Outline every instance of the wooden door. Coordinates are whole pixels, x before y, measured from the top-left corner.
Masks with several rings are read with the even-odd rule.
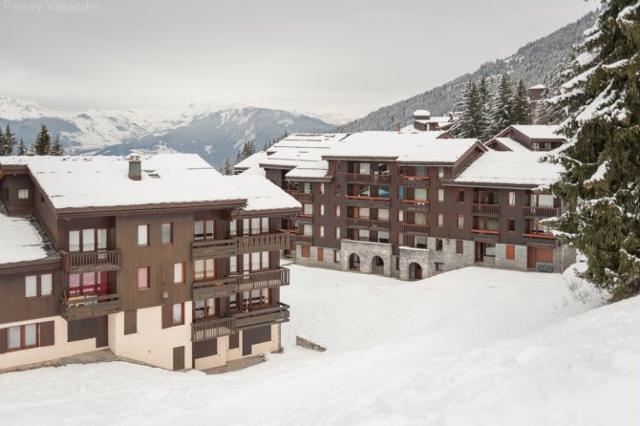
[[[181,370],[185,369],[185,348],[186,347],[182,346],[181,347],[177,347],[173,348],[173,370]]]
[[[484,243],[476,242],[475,245],[475,261],[478,262],[482,262],[484,259]]]
[[[534,247],[527,247],[527,268],[530,269],[535,269],[536,263],[536,248]]]
[[[320,262],[324,261],[324,252],[323,248],[318,247],[317,250],[317,260]]]
[[[95,322],[96,332],[96,348],[106,347],[109,343],[108,340],[108,316],[104,315],[106,316],[97,317]]]

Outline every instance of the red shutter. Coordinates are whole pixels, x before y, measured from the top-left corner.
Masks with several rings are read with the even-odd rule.
[[[514,260],[515,258],[515,246],[513,245],[506,245],[506,259],[510,260]]]
[[[40,346],[50,346],[54,345],[55,340],[54,335],[54,321],[44,322],[39,324],[40,340]]]
[[[319,248],[321,247],[317,248],[317,260],[319,261],[323,261],[324,259],[324,252],[323,248]]]

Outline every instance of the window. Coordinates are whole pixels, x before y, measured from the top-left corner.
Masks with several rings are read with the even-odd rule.
[[[94,251],[95,249],[95,230],[93,229],[84,229],[82,232],[82,251]]]
[[[516,224],[515,219],[509,218],[508,221],[508,231],[510,232],[514,232],[516,227]]]
[[[384,243],[388,243],[389,241],[389,232],[387,231],[378,231],[378,241]]]
[[[236,236],[237,234],[237,221],[238,220],[234,219],[230,221],[230,236]]]
[[[308,245],[302,245],[301,248],[301,256],[307,258],[311,257],[310,256],[310,246]]]
[[[80,250],[80,231],[74,230],[76,231],[69,231],[69,251],[72,252],[76,252]]]
[[[213,239],[215,234],[215,224],[213,220],[209,220],[205,221],[205,238],[208,239]]]
[[[444,269],[444,264],[440,262],[434,262],[435,270],[437,272],[442,272]]]
[[[243,221],[242,230],[242,234],[245,235],[249,235],[250,227],[250,221],[248,218],[244,218]]]
[[[508,202],[509,206],[515,206],[516,202],[516,195],[514,191],[510,191],[508,194]]]
[[[28,200],[29,198],[29,190],[27,189],[19,189],[17,193],[18,200]]]
[[[37,297],[38,294],[37,289],[37,276],[33,275],[31,276],[26,276],[25,279],[25,297]]]
[[[163,223],[165,224],[161,224],[161,243],[164,244],[169,244],[173,242],[173,230],[172,223]]]
[[[340,229],[342,228],[338,227],[335,230],[335,237],[336,239],[340,239],[341,237],[341,233]]]
[[[367,175],[371,174],[371,167],[369,163],[360,163],[359,166],[359,174],[362,174]]]
[[[237,256],[231,256],[230,259],[230,272],[232,273],[236,273],[238,269],[237,268]]]
[[[463,241],[461,240],[456,240],[456,254],[463,254]]]
[[[358,236],[360,240],[362,240],[369,241],[370,235],[370,234],[369,230],[360,229],[359,231],[358,229]]]
[[[214,259],[206,259],[205,262],[205,277],[208,278],[214,278],[215,276],[215,263]]]
[[[180,284],[184,283],[184,265],[181,261],[180,263],[175,263],[174,266],[174,283],[176,284]]]
[[[303,192],[308,194],[312,193],[312,189],[311,184],[307,182],[303,184]]]
[[[260,234],[261,230],[261,222],[260,218],[251,218],[251,234],[254,235]]]
[[[265,217],[264,217],[262,218],[261,219],[261,232],[264,233],[269,233],[269,218]]]
[[[427,237],[421,236],[415,236],[414,241],[414,246],[415,248],[419,248],[426,249],[427,247]]]
[[[439,213],[437,217],[437,225],[440,227],[444,226],[443,225],[443,214],[441,213]]]
[[[150,287],[150,268],[148,267],[141,267],[143,268],[138,268],[137,279],[137,283],[138,289],[145,289]]]
[[[389,220],[389,209],[378,209],[378,219],[381,220]]]
[[[457,200],[459,203],[463,203],[464,201],[464,190],[460,189],[459,188],[457,196]]]
[[[237,309],[237,295],[234,293],[229,296],[229,308],[233,311]]]
[[[106,250],[107,246],[107,230],[103,228],[102,229],[98,229],[96,230],[97,240],[97,249],[100,250]]]
[[[535,151],[541,150],[540,149],[540,144],[538,142],[534,142],[532,145],[532,149]]]
[[[172,324],[175,325],[183,324],[184,320],[184,305],[181,303],[176,303],[178,304],[173,304],[172,311]]]
[[[484,256],[491,257],[495,257],[496,246],[495,243],[485,243],[485,249]]]
[[[368,219],[370,216],[370,209],[368,208],[361,207],[358,211],[358,217],[360,218],[364,218]]]
[[[545,207],[550,208],[554,207],[554,199],[553,195],[549,194],[538,194],[538,201],[537,206],[540,207]]]
[[[337,205],[335,211],[335,213],[336,217],[340,217],[340,213],[341,213],[340,209],[340,205]]]
[[[320,207],[320,215],[323,216],[324,216],[325,209],[324,208],[324,204],[321,204]]]
[[[263,269],[267,269],[270,267],[269,252],[267,251],[263,251],[261,254],[261,264]]]
[[[255,253],[251,253],[251,271],[255,271],[260,269],[260,253],[258,252],[253,252]]]
[[[463,229],[464,227],[464,215],[458,215],[457,220],[457,225],[458,229]]]
[[[312,215],[313,211],[313,205],[311,204],[304,204],[303,207],[303,214],[306,215]]]
[[[40,288],[40,295],[43,296],[48,296],[52,294],[52,274],[44,274],[40,276],[41,283]]]
[[[15,327],[10,327],[8,330],[8,349],[18,349],[22,347],[22,326],[17,326]]]
[[[243,256],[243,272],[246,274],[248,274],[250,270],[250,254],[248,253],[244,253]]]
[[[322,262],[324,261],[324,250],[322,247],[318,247],[317,250],[317,261]]]
[[[325,185],[326,184],[322,183],[320,185],[320,194],[324,194],[325,192]]]
[[[200,220],[194,222],[194,240],[200,240],[204,239],[204,222]]]
[[[303,231],[303,235],[308,236],[312,236],[313,234],[313,226],[310,224],[304,224]]]
[[[138,246],[148,246],[149,244],[148,231],[148,227],[147,223],[142,225],[138,225]]]
[[[199,318],[198,319],[206,317],[215,316],[216,314],[216,304],[214,298],[208,298],[203,300],[197,300],[194,302],[195,318]]]
[[[506,250],[505,256],[507,260],[514,260],[515,258],[515,246],[511,244],[507,244],[505,247],[505,252]]]
[[[322,225],[320,225],[319,230],[319,235],[321,238],[324,237],[324,226]]]
[[[12,350],[25,349],[38,346],[39,345],[38,338],[40,329],[39,324],[27,324],[25,325],[10,327],[7,330],[7,349]],[[42,324],[48,324],[47,322]]]
[[[404,211],[402,210],[401,209],[398,213],[398,221],[401,222],[404,220]]]
[[[444,200],[444,189],[438,189],[438,202],[443,202]]]
[[[444,167],[439,167],[438,170],[438,177],[439,179],[443,179],[444,177]]]
[[[427,199],[427,189],[425,188],[415,188],[414,191],[414,198],[415,200],[426,201]]]
[[[439,238],[436,238],[435,243],[435,250],[438,251],[442,251],[443,249],[443,240]]]
[[[427,217],[426,213],[422,212],[415,212],[414,215],[414,223],[417,224],[422,225],[426,225],[427,223]]]

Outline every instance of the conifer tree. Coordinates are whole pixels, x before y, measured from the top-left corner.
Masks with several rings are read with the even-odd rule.
[[[512,124],[513,98],[513,92],[510,75],[503,73],[498,84],[497,91],[494,96],[491,111],[492,134],[495,135],[505,128]]]
[[[611,290],[614,301],[640,293],[640,82],[640,4],[635,0],[608,0],[603,2],[596,26],[588,32],[581,61],[576,61],[571,70],[571,78],[564,85],[559,103],[568,109],[569,115],[562,128],[569,141],[566,148],[550,159],[563,165],[565,170],[560,181],[552,186],[553,193],[567,201],[567,210],[554,225],[559,232],[560,241],[571,244],[585,254],[589,262],[585,277],[601,287]]]
[[[4,155],[4,144],[5,146],[4,134],[1,127],[0,128],[0,155]]]
[[[233,166],[232,166],[228,157],[226,157],[222,167],[221,172],[224,175],[229,175],[233,174]]]
[[[527,90],[523,81],[524,80],[520,80],[517,85],[517,87],[513,97],[512,111],[511,118],[511,124],[526,124],[530,123],[531,108],[529,103]]]
[[[462,100],[456,104],[456,110],[461,111],[461,117],[452,125],[452,133],[457,137],[464,138],[471,137],[474,132],[474,125],[473,121],[475,115],[474,108],[476,108],[476,102],[478,98],[478,92],[474,81],[469,80],[466,85]]]
[[[32,145],[33,150],[35,155],[49,155],[51,150],[51,145],[50,136],[47,129],[46,125],[43,124],[40,131],[36,137]]]
[[[13,153],[13,149],[16,141],[15,134],[11,132],[10,126],[7,124],[4,135],[3,154],[7,156],[12,154]]]
[[[480,137],[481,140],[485,141],[489,139],[493,136],[492,132],[491,113],[491,98],[490,91],[486,77],[483,76],[479,84],[478,88],[480,99],[483,117],[483,125],[484,129]]]
[[[59,135],[57,135],[55,139],[53,144],[50,149],[50,155],[56,156],[60,156],[64,155],[64,152],[62,147],[60,141]]]
[[[26,148],[24,144],[24,142],[22,138],[20,138],[20,139],[17,150],[17,155],[22,156],[26,155]]]

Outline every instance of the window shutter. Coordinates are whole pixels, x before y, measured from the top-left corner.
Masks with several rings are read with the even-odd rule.
[[[172,304],[166,304],[162,305],[162,328],[168,328],[172,326]]]
[[[7,330],[5,327],[4,329],[0,329],[0,353],[3,353],[7,351]]]
[[[39,324],[40,334],[40,346],[50,346],[54,345],[54,321],[44,322]]]

